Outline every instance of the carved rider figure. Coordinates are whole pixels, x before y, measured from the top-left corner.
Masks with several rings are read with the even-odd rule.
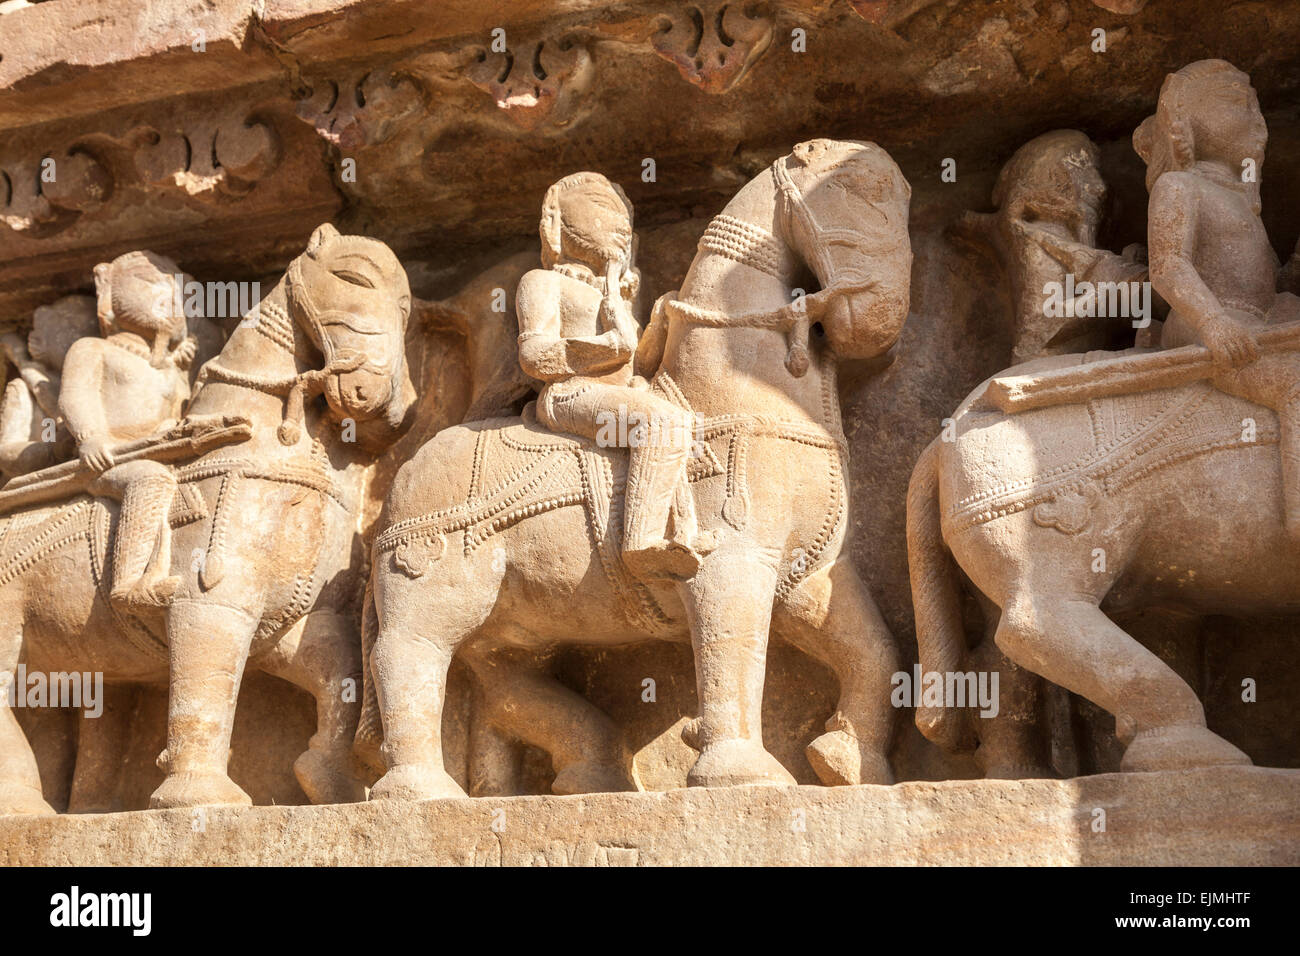
[[[693,545],[696,528],[694,505],[685,480],[693,427],[691,414],[653,392],[632,370],[640,331],[631,306],[639,279],[633,263],[634,245],[631,205],[622,190],[598,173],[580,172],[559,180],[546,193],[540,227],[544,268],[530,271],[519,282],[516,303],[520,330],[518,345],[520,364],[526,373],[545,383],[537,403],[537,417],[548,428],[630,448],[625,509],[623,557],[632,572],[647,577],[688,578],[699,564]]]
[[[1213,380],[1218,388],[1274,409],[1279,414],[1285,521],[1292,534],[1300,534],[1300,353],[1285,350],[1261,355],[1254,336],[1264,325],[1300,318],[1296,297],[1279,291],[1279,263],[1260,216],[1259,172],[1263,166],[1267,129],[1249,77],[1225,61],[1204,59],[1166,77],[1156,111],[1134,134],[1134,146],[1148,166],[1150,274],[1153,287],[1172,308],[1161,335],[1164,348],[1197,343],[1207,346],[1219,371]]]
[[[61,372],[67,351],[76,339],[95,333],[96,323],[94,301],[90,296],[73,295],[34,310],[32,328],[25,341],[17,332],[0,335],[0,347],[19,373],[6,386],[0,408],[0,471],[6,479],[41,469],[75,456],[75,446],[67,432],[58,406]]]
[[[955,234],[991,248],[1006,272],[1015,311],[1012,363],[1016,364],[1044,356],[1121,346],[1112,340],[1123,334],[1127,324],[1098,322],[1091,309],[1063,308],[1055,316],[1043,307],[1047,283],[1063,284],[1069,274],[1082,284],[1142,282],[1148,279],[1144,246],[1130,246],[1119,255],[1098,247],[1097,238],[1108,190],[1100,170],[1100,150],[1083,132],[1066,129],[1042,134],[1020,147],[1000,171],[993,193],[994,213],[967,212],[956,225]]]
[[[126,606],[163,606],[179,582],[170,575],[170,532],[168,517],[177,483],[166,465],[145,459],[115,464],[114,449],[122,443],[160,434],[176,424],[191,393],[187,371],[194,355],[194,339],[186,337],[185,316],[173,314],[173,283],[180,270],[169,260],[149,252],[132,252],[94,268],[101,337],[86,337],[75,342],[67,354],[59,403],[82,463],[101,474],[90,489],[93,494],[122,501],[112,560],[112,599]]]

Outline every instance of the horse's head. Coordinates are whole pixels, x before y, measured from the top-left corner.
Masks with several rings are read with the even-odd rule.
[[[773,168],[781,194],[786,238],[813,271],[827,296],[825,310],[814,319],[820,321],[836,354],[845,359],[864,359],[881,355],[896,342],[908,312],[912,256],[908,232],[909,186],[897,166],[884,150],[872,143],[818,139],[799,144]]]
[[[314,232],[305,252],[291,263],[286,276],[288,299],[293,316],[325,358],[324,395],[335,414],[365,422],[381,418],[394,428],[401,422],[408,403],[403,388],[405,365],[405,334],[411,301],[407,276],[396,255],[382,242],[364,237],[340,235],[330,224],[323,224]]]

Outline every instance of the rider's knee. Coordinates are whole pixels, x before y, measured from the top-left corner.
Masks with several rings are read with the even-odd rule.
[[[173,473],[167,465],[152,460],[143,459],[115,465],[111,470],[119,481],[126,482],[148,481],[152,483],[160,483],[175,484],[175,479]]]

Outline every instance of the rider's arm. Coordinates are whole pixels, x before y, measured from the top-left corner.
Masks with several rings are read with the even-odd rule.
[[[624,365],[632,354],[632,344],[624,341],[617,331],[611,330],[596,336],[564,337],[560,334],[559,296],[549,281],[550,276],[540,269],[525,275],[520,282],[516,296],[516,308],[520,329],[518,341],[519,361],[523,370],[532,377],[547,382],[567,379],[575,375],[604,372]]]
[[[103,405],[102,385],[104,360],[101,353],[106,344],[102,339],[87,337],[78,340],[70,347],[64,361],[59,403],[69,432],[79,446],[89,440],[107,439],[109,431]]]
[[[1149,243],[1150,280],[1155,291],[1199,333],[1204,334],[1206,326],[1222,316],[1223,308],[1217,297],[1202,279],[1192,257],[1196,247],[1197,218],[1196,183],[1184,173],[1170,172],[1159,178],[1150,192],[1148,233]]]
[[[9,360],[13,363],[19,374],[40,406],[47,414],[58,415],[57,396],[58,382],[42,364],[30,357],[25,342],[16,333],[7,333],[0,337],[0,344]]]

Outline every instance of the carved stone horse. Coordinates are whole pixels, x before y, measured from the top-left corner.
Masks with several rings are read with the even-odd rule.
[[[964,646],[954,562],[1000,611],[995,643],[1012,661],[1096,703],[1115,716],[1118,738],[1126,745],[1121,770],[1146,771],[1251,763],[1243,752],[1207,729],[1202,704],[1190,686],[1162,660],[1119,627],[1110,616],[1151,607],[1171,608],[1184,615],[1273,613],[1294,610],[1300,598],[1300,558],[1284,527],[1277,420],[1274,412],[1199,384],[1008,414],[983,401],[983,385],[954,413],[954,441],[935,440],[924,452],[913,473],[908,502],[909,559],[921,661],[926,673],[960,670]],[[924,735],[950,749],[961,748],[970,730],[960,709],[922,705],[915,718]],[[1077,355],[1017,366],[1020,375],[1085,360]]]
[[[239,444],[216,449],[176,468],[180,489],[172,508],[172,570],[183,582],[169,606],[150,617],[126,617],[108,602],[107,562],[117,504],[83,495],[55,506],[16,512],[0,521],[0,673],[12,673],[23,655],[29,671],[99,671],[107,682],[169,682],[167,746],[159,761],[167,776],[151,798],[151,807],[246,803],[250,799],[226,774],[237,693],[246,663],[312,692],[317,702],[317,732],[293,767],[299,782],[314,802],[356,801],[365,793],[351,773],[351,746],[360,704],[345,682],[360,678],[360,652],[354,608],[365,563],[358,531],[358,507],[374,445],[390,439],[407,403],[403,336],[410,306],[407,278],[395,255],[379,241],[341,235],[323,224],[268,297],[237,328],[218,357],[204,367],[188,416],[193,421],[236,414],[252,420],[252,436]],[[53,812],[43,801],[33,754],[11,710],[0,706],[0,812]],[[324,390],[325,404],[310,400]]]
[[[448,667],[458,651],[482,680],[497,717],[512,733],[553,753],[558,793],[616,785],[628,775],[588,703],[508,661],[511,649],[569,642],[612,646],[647,639],[691,641],[701,710],[686,737],[701,753],[689,775],[691,785],[788,784],[794,779],[762,745],[761,706],[769,628],[830,666],[841,681],[838,713],[808,749],[809,760],[826,783],[892,782],[887,756],[893,722],[888,690],[898,655],[881,616],[843,547],[848,523],[847,455],[836,392],[836,359],[878,357],[895,342],[907,313],[911,256],[907,230],[909,187],[892,160],[875,145],[818,140],[803,144],[741,190],[706,232],[680,294],[662,302],[646,337],[662,336],[662,359],[652,387],[695,414],[697,452],[690,469],[700,528],[701,568],[689,582],[648,584],[630,576],[619,561],[625,453],[549,432],[530,421],[503,419],[447,429],[432,439],[400,471],[389,493],[371,561],[375,639],[367,654],[367,710],[358,733],[359,753],[376,742],[381,714],[385,773],[371,797],[434,798],[463,794],[443,765],[441,726]],[[792,291],[817,281],[824,291],[792,301]]]

